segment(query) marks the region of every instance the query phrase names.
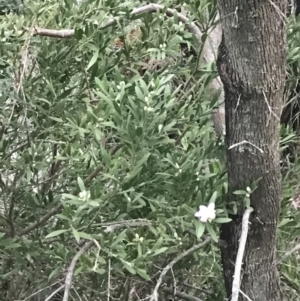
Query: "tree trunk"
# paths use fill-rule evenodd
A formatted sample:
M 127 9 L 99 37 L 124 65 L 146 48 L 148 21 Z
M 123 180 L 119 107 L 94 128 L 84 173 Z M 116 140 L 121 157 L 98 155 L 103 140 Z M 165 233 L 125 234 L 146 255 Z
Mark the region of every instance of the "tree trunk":
M 241 276 L 241 290 L 250 300 L 268 301 L 281 301 L 279 276 L 276 266 L 275 250 L 276 238 L 276 231 L 280 209 L 281 189 L 281 180 L 279 156 L 280 123 L 286 74 L 286 36 L 285 17 L 286 1 L 270 0 L 227 0 L 217 2 L 223 29 L 223 33 L 217 63 L 219 74 L 224 85 L 226 121 L 226 138 L 229 190 L 229 200 L 237 202 L 239 209 L 237 215 L 232 216 L 233 222 L 221 226 L 221 239 L 227 241 L 227 247 L 221 249 L 225 283 L 228 297 L 231 297 L 233 276 L 241 229 L 242 214 L 245 208 L 239 197 L 232 193 L 236 190 L 244 190 L 254 182 L 259 180 L 257 188 L 250 196 L 251 206 L 254 210 L 250 218 L 250 227 L 243 262 L 243 272 Z M 239 300 L 249 300 L 241 294 Z

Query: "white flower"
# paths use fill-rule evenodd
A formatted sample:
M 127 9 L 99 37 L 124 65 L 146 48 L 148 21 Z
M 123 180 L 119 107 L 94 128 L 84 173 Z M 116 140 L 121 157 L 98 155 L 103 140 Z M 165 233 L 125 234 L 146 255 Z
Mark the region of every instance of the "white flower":
M 83 200 L 88 200 L 90 197 L 90 192 L 85 190 L 79 193 L 79 197 Z
M 199 211 L 195 213 L 195 217 L 199 218 L 199 219 L 202 223 L 206 223 L 208 220 L 209 222 L 216 218 L 215 203 L 211 203 L 207 206 L 201 205 L 199 207 Z

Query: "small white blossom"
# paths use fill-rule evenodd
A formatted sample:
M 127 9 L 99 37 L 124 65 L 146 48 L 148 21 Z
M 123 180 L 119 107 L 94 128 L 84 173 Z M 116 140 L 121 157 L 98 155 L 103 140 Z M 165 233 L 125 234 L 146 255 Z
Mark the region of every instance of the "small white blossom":
M 206 223 L 207 221 L 211 222 L 212 220 L 216 218 L 215 203 L 211 203 L 207 206 L 201 205 L 199 207 L 199 211 L 195 213 L 195 217 L 199 218 L 199 219 L 202 223 Z
M 145 106 L 144 109 L 146 112 L 151 112 L 155 111 L 155 109 L 151 107 L 147 106 Z
M 246 190 L 248 193 L 251 193 L 251 188 L 249 187 L 247 187 Z
M 247 193 L 246 196 L 248 198 L 250 198 L 250 194 Z
M 83 190 L 83 191 L 79 193 L 79 197 L 83 200 L 88 200 L 90 197 L 90 192 L 85 190 Z

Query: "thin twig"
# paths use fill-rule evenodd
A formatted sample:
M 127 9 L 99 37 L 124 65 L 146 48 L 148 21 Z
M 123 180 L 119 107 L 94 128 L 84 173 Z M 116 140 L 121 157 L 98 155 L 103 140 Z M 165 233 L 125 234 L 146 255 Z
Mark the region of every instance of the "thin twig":
M 67 301 L 69 300 L 70 288 L 71 290 L 73 276 L 77 261 L 78 261 L 81 256 L 82 255 L 88 251 L 94 244 L 94 241 L 92 240 L 88 242 L 76 253 L 76 254 L 72 260 L 67 273 L 65 283 L 65 287 L 63 301 Z
M 174 292 L 171 288 L 165 287 L 164 286 L 163 291 L 170 295 L 174 295 L 184 300 L 191 301 L 202 301 L 202 299 L 197 298 L 197 297 L 186 294 L 182 292 L 175 292 L 175 295 Z
M 62 280 L 60 280 L 56 281 L 56 282 L 49 285 L 33 293 L 24 299 L 20 300 L 15 300 L 18 301 L 25 301 L 30 299 L 36 295 L 37 295 L 41 292 L 51 287 L 52 287 L 60 282 Z
M 236 143 L 232 145 L 228 148 L 229 150 L 241 145 L 248 144 L 252 146 L 258 150 L 262 153 L 264 153 L 262 149 L 250 142 L 245 140 L 242 141 L 237 143 Z
M 80 257 L 96 244 L 98 243 L 94 240 L 90 240 L 92 241 L 87 242 L 76 254 L 73 258 L 69 267 L 68 270 L 65 281 L 65 289 L 64 294 L 63 301 L 68 301 L 69 299 L 70 291 L 72 284 L 73 277 L 76 264 Z M 129 227 L 148 226 L 151 225 L 151 222 L 147 220 L 132 220 L 128 221 L 125 221 L 119 224 L 114 224 L 107 227 L 104 231 L 106 233 L 110 233 L 114 231 L 115 230 L 124 228 Z
M 253 208 L 249 207 L 251 208 L 246 209 L 243 216 L 242 225 L 242 229 L 239 246 L 235 264 L 235 269 L 233 278 L 232 291 L 232 296 L 231 301 L 238 301 L 239 294 L 240 290 L 240 283 L 242 264 L 244 253 L 248 232 L 248 226 L 250 214 L 253 212 Z
M 158 301 L 158 292 L 159 288 L 162 283 L 164 277 L 171 268 L 179 261 L 190 254 L 206 245 L 207 244 L 211 241 L 211 238 L 209 237 L 202 242 L 185 251 L 179 255 L 168 264 L 163 270 L 160 274 L 160 276 L 157 282 L 153 292 L 151 296 L 150 301 Z
M 282 263 L 283 261 L 294 253 L 300 250 L 300 243 L 298 244 L 293 248 L 289 251 L 284 254 L 277 262 L 278 265 Z
M 58 288 L 50 295 L 44 300 L 46 301 L 50 301 L 52 297 L 60 291 L 66 286 L 64 284 L 62 285 Z

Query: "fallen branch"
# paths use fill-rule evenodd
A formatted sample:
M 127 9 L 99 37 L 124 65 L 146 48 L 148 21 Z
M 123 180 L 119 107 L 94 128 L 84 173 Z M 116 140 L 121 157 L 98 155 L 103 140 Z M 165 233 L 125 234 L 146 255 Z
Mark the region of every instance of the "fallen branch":
M 96 244 L 98 243 L 93 240 L 92 240 L 88 242 L 76 253 L 76 254 L 73 258 L 69 267 L 68 270 L 65 281 L 65 287 L 63 301 L 68 301 L 69 299 L 70 289 L 71 289 L 73 277 L 76 264 L 80 257 Z M 151 221 L 143 219 L 139 220 L 135 220 L 123 221 L 119 223 L 114 223 L 110 225 L 108 225 L 104 231 L 106 233 L 110 233 L 118 229 L 122 229 L 128 227 L 132 227 L 147 226 L 151 225 Z
M 242 229 L 239 246 L 235 264 L 235 269 L 233 278 L 232 291 L 232 296 L 231 301 L 238 301 L 239 294 L 240 290 L 241 270 L 245 247 L 247 239 L 248 231 L 248 226 L 250 214 L 253 212 L 253 208 L 249 208 L 247 209 L 246 209 L 243 216 L 242 225 Z
M 196 245 L 185 251 L 179 255 L 174 259 L 165 267 L 161 273 L 159 278 L 157 282 L 153 292 L 150 298 L 150 301 L 158 301 L 158 291 L 162 282 L 164 277 L 171 268 L 179 261 L 190 254 L 206 245 L 207 244 L 211 241 L 211 238 L 209 237 L 202 242 Z

